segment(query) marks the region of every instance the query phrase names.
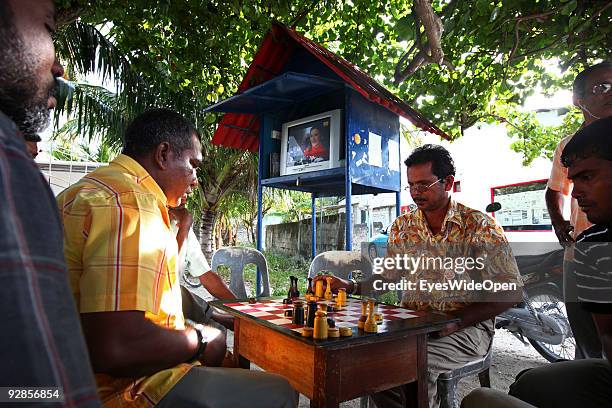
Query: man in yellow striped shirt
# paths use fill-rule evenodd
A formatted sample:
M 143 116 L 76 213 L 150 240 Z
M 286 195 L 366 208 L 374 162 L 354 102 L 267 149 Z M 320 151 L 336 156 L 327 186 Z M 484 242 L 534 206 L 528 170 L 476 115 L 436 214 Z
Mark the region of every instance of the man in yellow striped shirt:
M 181 309 L 181 295 L 176 271 L 179 245 L 171 227 L 168 207 L 176 207 L 197 184 L 196 171 L 202 159 L 199 135 L 191 123 L 177 113 L 164 109 L 156 109 L 143 113 L 131 123 L 126 132 L 123 153 L 105 167 L 99 168 L 65 191 L 57 198 L 64 227 L 64 245 L 72 289 L 81 317 L 83 328 L 103 405 L 110 407 L 132 407 L 185 405 L 196 406 L 220 405 L 237 407 L 244 406 L 288 407 L 295 405 L 295 396 L 289 384 L 282 377 L 236 369 L 210 368 L 221 363 L 226 347 L 224 334 L 213 328 L 185 325 Z

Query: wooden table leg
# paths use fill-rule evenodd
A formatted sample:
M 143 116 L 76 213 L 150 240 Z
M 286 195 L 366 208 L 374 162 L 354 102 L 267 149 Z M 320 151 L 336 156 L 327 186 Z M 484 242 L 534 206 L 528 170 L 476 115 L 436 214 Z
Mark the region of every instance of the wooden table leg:
M 310 408 L 339 408 L 338 396 L 339 392 L 339 362 L 336 353 L 326 351 L 318 348 L 315 352 L 314 373 L 314 395 L 310 402 Z
M 240 343 L 240 319 L 236 318 L 234 320 L 234 361 L 237 367 L 246 369 L 250 369 L 250 361 L 242 356 L 240 354 L 240 347 L 239 349 Z
M 407 402 L 409 407 L 428 408 L 429 404 L 428 392 L 427 363 L 427 334 L 420 334 L 417 339 L 417 381 L 407 384 Z

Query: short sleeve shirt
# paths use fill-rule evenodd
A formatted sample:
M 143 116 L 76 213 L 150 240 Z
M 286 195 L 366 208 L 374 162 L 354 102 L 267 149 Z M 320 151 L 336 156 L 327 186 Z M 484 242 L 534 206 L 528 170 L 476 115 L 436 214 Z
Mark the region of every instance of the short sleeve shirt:
M 185 243 L 180 252 L 179 259 L 180 257 L 179 267 L 181 270 L 180 278 L 181 284 L 188 287 L 189 290 L 207 302 L 215 299 L 198 281 L 197 287 L 192 287 L 196 285 L 190 285 L 190 278 L 198 278 L 211 269 L 202 251 L 200 243 L 192 228 L 190 229 Z
M 566 167 L 564 167 L 561 161 L 561 157 L 563 150 L 569 141 L 572 139 L 573 135 L 571 135 L 561 140 L 561 141 L 555 150 L 553 159 L 553 163 L 550 176 L 547 185 L 549 189 L 559 192 L 566 196 L 571 194 L 573 183 L 568 178 L 568 171 Z M 570 224 L 574 227 L 573 236 L 576 237 L 583 231 L 592 225 L 586 217 L 586 214 L 582 211 L 578 205 L 577 200 L 572 197 L 571 200 L 571 205 Z
M 406 254 L 414 259 L 437 258 L 444 257 L 451 250 L 455 259 L 459 256 L 466 259 L 486 258 L 486 267 L 478 269 L 474 267 L 469 273 L 469 278 L 478 281 L 489 279 L 499 283 L 515 283 L 517 287 L 522 285 L 516 263 L 501 227 L 488 215 L 458 203 L 451 199 L 448 210 L 439 233 L 434 235 L 428 225 L 424 215 L 420 209 L 416 209 L 397 218 L 390 229 L 386 258 L 392 258 Z M 448 290 L 433 290 L 425 292 L 420 290 L 405 290 L 403 294 L 402 305 L 413 310 L 433 310 L 447 312 L 459 310 L 470 304 L 470 292 L 452 291 L 452 296 Z M 383 278 L 397 281 L 401 278 L 414 282 L 421 280 L 432 282 L 445 282 L 455 278 L 456 267 L 451 270 L 435 267 L 431 268 L 417 268 L 413 274 L 395 267 L 383 269 Z M 420 252 L 425 248 L 425 257 Z
M 577 300 L 583 303 L 588 310 L 595 313 L 612 313 L 612 227 L 607 224 L 596 224 L 586 230 L 577 238 L 574 253 L 574 273 L 576 278 Z
M 139 163 L 125 155 L 120 155 L 107 166 L 97 169 L 60 194 L 57 199 L 64 227 L 64 245 L 73 294 L 81 313 L 137 310 L 145 312 L 146 318 L 163 327 L 179 329 L 184 328 L 177 272 L 178 246 L 171 228 L 165 195 L 156 182 Z M 190 363 L 181 365 L 162 371 L 148 377 L 127 379 L 115 378 L 102 374 L 96 374 L 98 389 L 105 406 L 150 406 L 152 402 L 158 402 L 191 367 Z

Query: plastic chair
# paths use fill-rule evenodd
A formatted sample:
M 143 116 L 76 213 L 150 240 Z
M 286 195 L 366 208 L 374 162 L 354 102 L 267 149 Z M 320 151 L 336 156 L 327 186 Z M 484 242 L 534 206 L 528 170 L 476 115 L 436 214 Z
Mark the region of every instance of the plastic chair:
M 211 268 L 215 273 L 220 265 L 225 265 L 229 267 L 231 272 L 230 290 L 239 298 L 244 299 L 248 297 L 246 291 L 243 271 L 246 264 L 255 264 L 259 269 L 262 279 L 262 292 L 256 295 L 258 297 L 265 297 L 270 296 L 270 289 L 267 262 L 263 254 L 256 249 L 244 247 L 224 247 L 216 251 L 212 257 Z
M 480 386 L 490 388 L 490 376 L 489 371 L 491 364 L 493 338 L 486 355 L 480 359 L 470 363 L 464 366 L 439 375 L 437 383 L 438 394 L 440 395 L 440 408 L 459 408 L 459 402 L 457 396 L 457 387 L 459 380 L 465 377 L 477 374 L 479 378 Z
M 347 279 L 350 273 L 357 270 L 361 271 L 361 280 L 368 279 L 372 274 L 372 263 L 358 251 L 327 251 L 316 256 L 311 263 L 309 270 L 308 277 L 313 278 L 321 271 L 329 271 L 335 276 L 345 279 Z M 369 396 L 364 396 L 360 398 L 360 408 L 368 408 L 369 404 Z
M 328 271 L 333 273 L 333 275 L 344 279 L 348 278 L 349 274 L 353 271 L 359 270 L 362 274 L 361 279 L 363 280 L 369 278 L 372 274 L 372 266 L 369 260 L 358 251 L 327 251 L 316 256 L 313 260 L 310 265 L 308 277 L 314 278 L 319 271 Z

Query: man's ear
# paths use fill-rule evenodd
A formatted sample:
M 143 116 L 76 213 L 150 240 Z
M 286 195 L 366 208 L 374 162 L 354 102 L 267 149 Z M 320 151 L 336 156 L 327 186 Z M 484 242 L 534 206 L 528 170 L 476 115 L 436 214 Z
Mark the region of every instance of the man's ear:
M 170 146 L 168 142 L 162 142 L 156 147 L 154 155 L 154 160 L 157 165 L 161 170 L 165 170 L 168 168 L 168 164 L 170 159 L 171 151 Z
M 454 176 L 450 175 L 444 178 L 444 183 L 445 191 L 451 191 L 454 183 Z

